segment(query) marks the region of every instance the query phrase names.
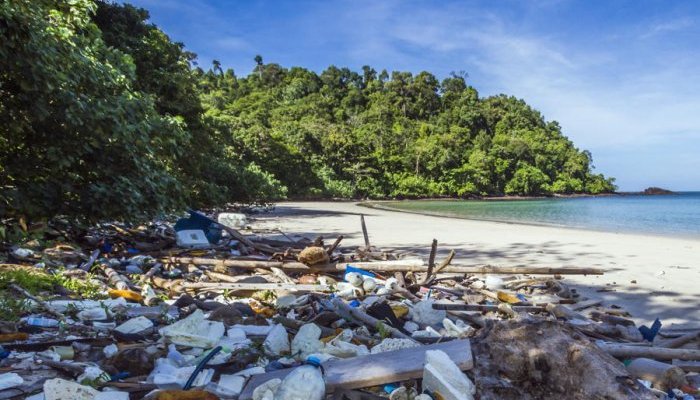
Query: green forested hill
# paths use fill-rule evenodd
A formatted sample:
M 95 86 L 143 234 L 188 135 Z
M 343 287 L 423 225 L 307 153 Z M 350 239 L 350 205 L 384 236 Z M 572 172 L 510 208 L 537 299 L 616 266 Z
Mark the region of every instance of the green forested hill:
M 556 122 L 550 122 L 523 101 L 509 96 L 480 97 L 462 73 L 440 80 L 428 72 L 419 73 L 378 71 L 368 66 L 359 71 L 331 66 L 319 73 L 299 67 L 286 68 L 258 57 L 251 61 L 251 74 L 235 73 L 216 62 L 210 69 L 194 67 L 195 56 L 148 21 L 147 11 L 125 5 L 79 0 L 19 0 L 0 4 L 0 214 L 38 218 L 62 214 L 92 219 L 143 217 L 189 205 L 196 207 L 221 205 L 233 201 L 264 201 L 282 198 L 470 196 L 477 195 L 538 195 L 556 193 L 600 193 L 614 190 L 613 180 L 592 172 L 591 154 L 576 148 Z

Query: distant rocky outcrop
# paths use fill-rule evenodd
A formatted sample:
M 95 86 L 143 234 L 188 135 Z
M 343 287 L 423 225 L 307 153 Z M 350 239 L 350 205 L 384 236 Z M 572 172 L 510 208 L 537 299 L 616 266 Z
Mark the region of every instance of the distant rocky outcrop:
M 669 190 L 657 187 L 650 187 L 645 189 L 642 193 L 645 195 L 658 195 L 673 194 L 673 192 Z

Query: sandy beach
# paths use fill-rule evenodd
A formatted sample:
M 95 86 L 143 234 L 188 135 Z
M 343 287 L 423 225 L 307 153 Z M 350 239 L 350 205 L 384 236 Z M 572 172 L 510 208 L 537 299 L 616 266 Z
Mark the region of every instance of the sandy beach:
M 658 316 L 667 327 L 676 324 L 700 326 L 700 240 L 596 231 L 470 220 L 406 213 L 363 207 L 353 202 L 287 202 L 278 204 L 273 212 L 256 216 L 256 226 L 279 229 L 292 238 L 296 235 L 334 238 L 340 234 L 346 235 L 342 245 L 359 245 L 363 243 L 359 215 L 364 214 L 372 245 L 385 249 L 415 253 L 426 258 L 433 237 L 439 240 L 439 258 L 454 248 L 457 255 L 453 264 L 466 265 L 577 267 L 597 267 L 607 270 L 604 276 L 569 276 L 564 280 L 573 285 L 583 296 L 603 299 L 605 305 L 620 305 L 631 313 L 638 324 L 649 324 Z M 613 291 L 599 292 L 602 288 Z

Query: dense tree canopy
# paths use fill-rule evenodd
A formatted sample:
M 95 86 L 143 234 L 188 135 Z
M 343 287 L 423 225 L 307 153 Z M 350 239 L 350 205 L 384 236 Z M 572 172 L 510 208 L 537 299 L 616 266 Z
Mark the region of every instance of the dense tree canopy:
M 229 127 L 238 144 L 236 150 L 279 179 L 294 197 L 396 197 L 514 195 L 546 195 L 556 193 L 600 193 L 614 190 L 613 181 L 593 172 L 590 153 L 577 149 L 555 122 L 547 122 L 542 115 L 521 100 L 503 95 L 480 98 L 476 90 L 467 84 L 464 74 L 454 74 L 441 82 L 430 73 L 378 72 L 368 66 L 363 67 L 361 73 L 331 66 L 319 74 L 299 67 L 288 68 L 257 58 L 253 73 L 245 77 L 237 77 L 232 70 L 211 69 L 206 72 L 200 69 L 200 91 L 207 115 Z
M 358 71 L 332 66 L 319 73 L 298 67 L 287 68 L 255 56 L 248 76 L 238 76 L 215 61 L 210 69 L 193 68 L 195 56 L 148 21 L 148 11 L 127 5 L 79 0 L 17 0 L 0 5 L 0 215 L 42 218 L 59 214 L 94 220 L 109 218 L 140 218 L 184 207 L 216 206 L 235 201 L 250 202 L 274 200 L 285 197 L 302 198 L 338 197 L 359 198 L 504 195 L 546 195 L 556 193 L 600 193 L 614 190 L 613 180 L 592 172 L 591 153 L 577 149 L 555 122 L 550 122 L 521 100 L 503 95 L 483 98 L 466 82 L 466 73 L 455 74 L 441 81 L 429 72 L 377 71 L 367 65 Z

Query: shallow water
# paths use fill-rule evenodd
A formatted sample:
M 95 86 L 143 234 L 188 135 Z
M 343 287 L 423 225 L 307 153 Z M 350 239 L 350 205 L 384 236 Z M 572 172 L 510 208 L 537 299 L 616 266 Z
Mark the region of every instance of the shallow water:
M 484 201 L 466 200 L 429 200 L 385 202 L 382 206 L 401 210 L 483 220 L 550 225 L 607 231 L 692 237 L 700 239 L 700 192 L 684 192 L 670 195 L 651 196 L 631 195 L 594 197 L 537 199 L 527 200 L 488 200 Z

